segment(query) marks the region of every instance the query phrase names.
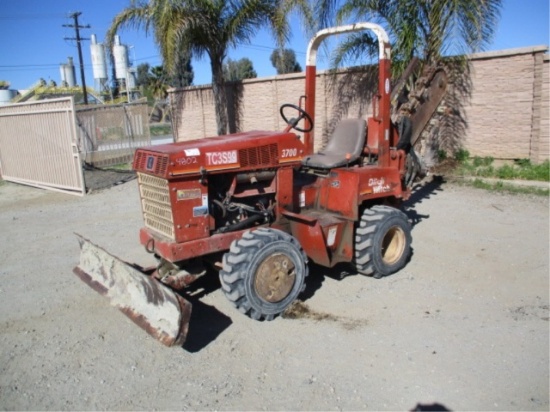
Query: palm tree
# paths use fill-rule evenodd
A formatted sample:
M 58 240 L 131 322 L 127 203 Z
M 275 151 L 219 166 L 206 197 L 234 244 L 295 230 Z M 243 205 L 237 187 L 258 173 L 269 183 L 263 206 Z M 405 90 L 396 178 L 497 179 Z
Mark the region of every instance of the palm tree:
M 338 22 L 364 19 L 377 22 L 386 28 L 393 44 L 392 53 L 392 76 L 397 79 L 414 56 L 420 58 L 426 64 L 433 67 L 439 65 L 445 66 L 453 87 L 449 88 L 445 97 L 446 107 L 451 110 L 437 115 L 439 126 L 433 130 L 437 135 L 425 137 L 426 147 L 430 146 L 435 154 L 440 148 L 455 150 L 461 147 L 467 125 L 464 116 L 464 99 L 472 91 L 466 53 L 484 50 L 491 40 L 500 16 L 503 0 L 317 0 L 318 21 L 323 25 L 331 24 L 334 19 Z M 337 49 L 333 57 L 333 64 L 336 68 L 344 61 L 366 55 L 375 59 L 378 53 L 376 40 L 367 34 L 359 34 L 347 38 Z
M 223 63 L 229 48 L 248 42 L 260 28 L 269 27 L 280 46 L 288 38 L 290 30 L 286 16 L 297 7 L 307 20 L 309 13 L 307 0 L 148 0 L 132 0 L 131 5 L 115 17 L 107 35 L 107 43 L 111 43 L 118 29 L 127 26 L 138 28 L 142 27 L 153 32 L 155 41 L 160 50 L 165 67 L 170 74 L 174 73 L 177 60 L 183 53 L 190 52 L 192 56 L 200 58 L 205 55 L 209 56 L 212 72 L 212 86 L 214 98 L 218 134 L 226 134 L 228 124 L 226 91 L 224 86 Z
M 151 68 L 151 73 L 148 86 L 152 94 L 156 101 L 165 99 L 167 95 L 168 84 L 167 83 L 167 77 L 163 66 L 155 66 Z
M 483 50 L 491 40 L 497 25 L 503 0 L 344 0 L 340 7 L 338 0 L 318 0 L 317 8 L 321 25 L 327 25 L 334 21 L 341 22 L 350 19 L 360 20 L 364 19 L 377 21 L 387 28 L 394 44 L 392 55 L 397 73 L 415 56 L 421 57 L 428 64 L 440 61 L 442 56 L 451 54 L 460 55 Z M 334 59 L 335 66 L 346 59 L 356 57 L 368 51 L 372 57 L 377 54 L 376 43 L 369 35 L 354 35 L 343 42 L 337 50 Z

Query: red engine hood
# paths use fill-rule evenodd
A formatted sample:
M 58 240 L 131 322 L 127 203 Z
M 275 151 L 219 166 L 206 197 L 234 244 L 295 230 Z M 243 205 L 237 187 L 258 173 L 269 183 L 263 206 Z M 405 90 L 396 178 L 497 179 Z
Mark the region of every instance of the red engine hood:
M 257 131 L 206 138 L 195 140 L 142 148 L 136 150 L 133 165 L 135 171 L 151 174 L 168 179 L 194 174 L 214 172 L 236 169 L 246 171 L 276 167 L 282 164 L 299 163 L 305 154 L 305 147 L 296 134 L 287 132 Z

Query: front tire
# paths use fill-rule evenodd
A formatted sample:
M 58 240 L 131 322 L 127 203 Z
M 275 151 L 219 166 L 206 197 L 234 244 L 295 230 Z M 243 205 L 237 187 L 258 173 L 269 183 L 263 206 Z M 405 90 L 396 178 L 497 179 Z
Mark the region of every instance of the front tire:
M 405 214 L 401 211 L 392 207 L 377 205 L 364 210 L 355 232 L 355 266 L 358 272 L 362 274 L 379 278 L 389 275 L 403 268 L 409 259 L 411 251 L 411 227 Z
M 279 230 L 268 228 L 261 228 L 256 230 L 245 232 L 240 239 L 233 241 L 229 251 L 223 256 L 223 268 L 220 272 L 220 280 L 224 294 L 238 310 L 255 320 L 271 320 L 281 313 L 295 300 L 305 287 L 305 279 L 308 274 L 307 258 L 298 241 L 290 235 Z

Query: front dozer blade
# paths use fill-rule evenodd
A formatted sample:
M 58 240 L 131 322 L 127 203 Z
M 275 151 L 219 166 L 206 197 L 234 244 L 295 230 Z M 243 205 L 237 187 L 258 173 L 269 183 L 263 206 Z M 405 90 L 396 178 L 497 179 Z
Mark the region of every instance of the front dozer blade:
M 152 336 L 167 346 L 183 345 L 187 334 L 192 304 L 151 276 L 145 274 L 134 267 L 110 254 L 100 247 L 77 234 L 81 248 L 80 265 L 74 268 L 74 272 L 82 280 L 95 290 L 109 299 L 111 304 L 119 309 L 134 322 Z

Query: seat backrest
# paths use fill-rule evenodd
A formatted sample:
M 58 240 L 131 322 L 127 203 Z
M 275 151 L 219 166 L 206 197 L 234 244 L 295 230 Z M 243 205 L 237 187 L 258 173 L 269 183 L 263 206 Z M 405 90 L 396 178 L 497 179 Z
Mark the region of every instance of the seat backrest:
M 366 137 L 366 123 L 364 119 L 346 119 L 339 122 L 332 134 L 328 142 L 327 146 L 316 154 L 306 156 L 302 160 L 302 164 L 307 167 L 326 170 L 347 165 L 356 161 L 362 155 Z
M 363 151 L 366 135 L 366 123 L 364 119 L 344 119 L 338 123 L 329 140 L 327 146 L 319 152 L 326 155 L 337 155 L 345 157 L 349 154 L 350 158 L 349 161 L 353 161 L 360 157 Z

